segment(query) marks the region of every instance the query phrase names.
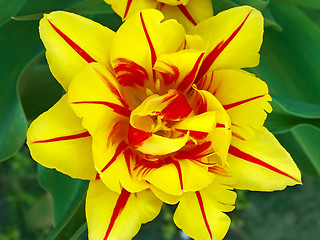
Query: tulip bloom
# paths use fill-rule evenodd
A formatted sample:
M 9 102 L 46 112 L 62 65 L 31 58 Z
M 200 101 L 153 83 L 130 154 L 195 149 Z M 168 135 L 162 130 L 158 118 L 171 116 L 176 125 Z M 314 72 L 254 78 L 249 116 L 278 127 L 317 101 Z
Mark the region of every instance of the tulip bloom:
M 194 26 L 198 23 L 212 16 L 213 12 L 212 4 L 211 0 L 105 0 L 106 3 L 110 4 L 115 12 L 124 20 L 135 13 L 144 9 L 157 9 L 161 11 L 164 15 L 166 19 L 176 19 L 179 23 L 183 24 L 186 29 L 189 29 Z
M 31 125 L 28 131 L 27 141 L 32 157 L 41 164 L 49 168 L 54 168 L 72 177 L 90 180 L 86 201 L 86 214 L 90 239 L 131 239 L 138 231 L 142 223 L 150 221 L 158 215 L 163 202 L 178 205 L 174 215 L 174 223 L 193 239 L 223 239 L 229 227 L 231 219 L 224 213 L 234 209 L 236 194 L 233 188 L 260 191 L 282 190 L 287 186 L 301 183 L 300 172 L 290 156 L 271 133 L 263 126 L 267 113 L 271 111 L 267 85 L 255 76 L 240 69 L 256 66 L 259 60 L 258 52 L 262 43 L 263 21 L 261 13 L 251 7 L 245 6 L 225 11 L 200 23 L 186 34 L 184 28 L 175 20 L 163 21 L 163 14 L 155 9 L 144 10 L 133 15 L 115 32 L 90 20 L 74 14 L 60 11 L 45 15 L 40 24 L 40 36 L 46 48 L 46 56 L 52 73 L 65 89 L 66 93 L 52 108 L 38 117 Z

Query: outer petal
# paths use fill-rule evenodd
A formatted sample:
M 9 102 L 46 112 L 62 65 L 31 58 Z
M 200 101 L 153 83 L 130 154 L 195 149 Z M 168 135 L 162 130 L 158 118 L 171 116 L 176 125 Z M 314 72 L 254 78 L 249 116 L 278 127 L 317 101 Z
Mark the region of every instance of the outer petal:
M 132 161 L 131 156 L 128 156 L 126 161 L 124 153 L 128 145 L 125 143 L 127 138 L 130 112 L 126 106 L 122 94 L 112 73 L 105 67 L 97 63 L 91 63 L 82 71 L 78 73 L 70 85 L 69 90 L 69 99 L 73 108 L 79 117 L 83 118 L 83 124 L 93 136 L 93 141 L 92 146 L 95 165 L 102 179 L 111 190 L 120 192 L 122 183 L 129 191 L 140 191 L 146 188 L 146 183 L 137 183 L 129 174 L 129 169 L 127 165 Z
M 177 6 L 163 5 L 159 8 L 163 13 L 166 19 L 177 19 L 177 21 L 183 25 L 186 29 L 187 30 L 193 27 L 198 23 L 208 18 L 213 16 L 213 11 L 212 4 L 211 0 L 189 0 L 188 4 L 179 5 Z
M 185 33 L 183 27 L 174 20 L 171 20 L 161 23 L 163 16 L 161 12 L 152 9 L 148 9 L 138 13 L 133 16 L 121 26 L 115 35 L 111 48 L 111 61 L 117 75 L 117 79 L 121 85 L 131 87 L 132 91 L 137 92 L 139 86 L 144 92 L 144 97 L 137 93 L 137 97 L 143 100 L 146 96 L 145 90 L 148 88 L 153 92 L 155 92 L 155 82 L 156 78 L 153 68 L 155 64 L 157 57 L 165 53 L 170 53 L 174 52 L 184 43 L 185 37 Z
M 199 71 L 197 79 L 198 81 L 208 72 L 220 69 L 235 69 L 256 66 L 259 62 L 259 56 L 258 52 L 262 43 L 263 27 L 263 18 L 260 12 L 248 6 L 243 6 L 226 10 L 211 18 L 202 22 L 190 31 L 191 34 L 199 35 L 207 42 L 207 46 L 209 51 Z M 214 31 L 210 31 L 210 29 L 214 29 Z
M 247 139 L 253 137 L 254 133 L 254 129 L 258 129 L 262 127 L 267 116 L 272 110 L 272 108 L 268 102 L 271 98 L 268 93 L 268 88 L 266 83 L 257 78 L 253 75 L 244 71 L 234 70 L 220 70 L 207 75 L 198 85 L 199 88 L 208 90 L 209 92 L 213 93 L 225 109 L 230 117 L 232 125 L 231 129 L 232 129 L 234 136 Z
M 40 36 L 47 50 L 46 54 L 50 69 L 53 74 L 66 91 L 69 84 L 76 73 L 80 70 L 89 62 L 100 62 L 106 66 L 110 66 L 109 59 L 109 55 L 110 43 L 114 35 L 113 31 L 93 21 L 72 13 L 57 11 L 49 14 L 45 14 L 43 19 L 40 22 L 39 30 L 40 32 Z
M 257 130 L 254 138 L 248 141 L 244 141 L 236 138 L 234 138 L 229 149 L 229 156 L 228 160 L 229 166 L 227 170 L 236 180 L 235 188 L 242 189 L 246 189 L 256 191 L 268 191 L 281 190 L 288 186 L 295 185 L 301 183 L 301 175 L 299 170 L 289 154 L 279 143 L 273 135 L 265 128 L 261 128 L 260 130 Z
M 157 4 L 158 4 L 157 1 L 151 0 L 105 0 L 105 2 L 111 5 L 113 10 L 124 20 L 125 20 L 130 16 L 144 9 L 156 8 Z
M 81 119 L 77 117 L 71 108 L 65 95 L 50 109 L 38 117 L 30 126 L 27 133 L 27 142 L 32 158 L 44 166 L 50 168 L 56 168 L 57 170 L 75 178 L 88 179 L 94 179 L 96 175 L 96 171 L 93 164 L 91 145 L 91 137 L 87 130 L 82 127 L 81 123 Z
M 116 121 L 115 119 L 129 119 L 130 113 L 131 112 L 128 108 L 120 90 L 117 85 L 115 78 L 109 70 L 102 65 L 97 63 L 90 63 L 82 71 L 77 74 L 70 85 L 68 93 L 71 105 L 77 115 L 83 119 L 83 124 L 93 136 L 101 133 L 100 128 L 111 123 L 114 125 Z M 108 136 L 105 131 L 102 135 Z
M 197 240 L 205 240 L 210 239 L 221 240 L 227 232 L 230 224 L 230 220 L 228 216 L 221 212 L 231 211 L 235 208 L 233 206 L 236 196 L 235 192 L 229 191 L 233 189 L 227 185 L 229 180 L 219 176 L 216 176 L 214 182 L 209 186 L 201 191 L 184 193 L 174 215 L 174 223 L 180 228 L 189 236 Z
M 89 239 L 93 240 L 100 239 L 116 240 L 123 239 L 130 239 L 134 237 L 139 230 L 142 223 L 146 223 L 154 219 L 159 213 L 161 208 L 162 202 L 154 196 L 151 190 L 147 190 L 137 193 L 132 194 L 123 189 L 120 194 L 119 194 L 108 189 L 99 179 L 95 181 L 91 181 L 88 190 L 86 202 L 86 213 L 89 235 Z

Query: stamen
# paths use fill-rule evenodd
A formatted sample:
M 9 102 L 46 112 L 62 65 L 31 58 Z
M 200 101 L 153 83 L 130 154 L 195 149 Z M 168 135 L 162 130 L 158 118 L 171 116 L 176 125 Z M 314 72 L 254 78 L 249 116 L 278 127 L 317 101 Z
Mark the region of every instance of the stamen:
M 154 94 L 148 87 L 146 90 L 146 95 L 148 96 L 152 96 Z

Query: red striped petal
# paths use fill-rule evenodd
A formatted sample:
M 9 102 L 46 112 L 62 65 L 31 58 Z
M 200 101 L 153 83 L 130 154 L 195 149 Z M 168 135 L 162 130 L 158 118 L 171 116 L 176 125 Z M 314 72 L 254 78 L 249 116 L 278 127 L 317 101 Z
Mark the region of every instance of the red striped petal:
M 53 24 L 48 20 L 48 21 L 53 28 L 65 41 L 68 45 L 76 51 L 79 55 L 89 63 L 94 62 L 96 62 L 96 60 L 92 58 L 89 54 L 73 41 L 66 35 Z
M 213 240 L 212 232 L 209 225 L 207 217 L 205 211 L 203 201 L 201 195 L 199 191 L 197 191 L 195 192 L 198 200 L 199 205 L 201 212 L 204 222 L 209 234 L 211 240 L 212 238 Z
M 88 137 L 92 135 L 88 134 L 90 133 L 86 131 L 87 132 L 65 136 L 58 137 L 49 139 L 43 140 L 34 141 L 33 143 L 47 143 L 61 141 L 72 140 L 80 138 Z
M 234 146 L 230 145 L 229 149 L 229 153 L 234 156 L 242 159 L 249 162 L 259 165 L 272 171 L 287 177 L 292 179 L 298 182 L 300 182 L 300 181 L 290 175 L 275 167 L 249 154 L 242 151 Z

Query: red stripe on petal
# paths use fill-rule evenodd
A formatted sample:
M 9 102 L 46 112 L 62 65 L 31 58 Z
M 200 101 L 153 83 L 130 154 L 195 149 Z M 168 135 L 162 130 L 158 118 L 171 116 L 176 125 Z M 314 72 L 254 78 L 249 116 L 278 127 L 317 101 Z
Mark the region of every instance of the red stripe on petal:
M 146 132 L 142 130 L 135 128 L 130 125 L 129 127 L 128 136 L 128 140 L 131 146 L 135 148 L 142 145 L 143 142 L 152 136 L 152 133 L 148 132 Z
M 199 145 L 196 145 L 190 149 L 184 150 L 179 150 L 174 157 L 177 159 L 189 159 L 196 160 L 203 157 L 208 151 L 209 150 L 211 146 L 211 141 L 210 143 L 209 141 Z
M 100 175 L 101 174 L 97 173 L 95 179 L 95 180 L 99 180 L 100 179 Z
M 216 128 L 226 128 L 225 124 L 219 123 L 217 123 L 216 126 Z
M 254 100 L 257 99 L 264 97 L 266 95 L 261 95 L 257 96 L 243 100 L 229 104 L 225 105 L 223 105 L 224 109 L 227 110 L 238 106 L 243 104 Z
M 296 179 L 290 175 L 275 167 L 253 156 L 249 154 L 244 152 L 232 145 L 230 145 L 229 149 L 229 153 L 234 156 L 242 159 L 249 162 L 259 165 L 272 171 L 287 177 L 296 181 L 298 182 L 300 181 Z
M 65 136 L 58 137 L 44 140 L 40 140 L 32 142 L 33 143 L 48 143 L 62 141 L 71 140 L 87 137 L 91 136 L 89 132 L 85 131 L 87 132 Z
M 176 66 L 172 65 L 167 64 L 169 63 L 161 62 L 166 65 L 170 68 L 170 71 L 164 72 L 159 72 L 161 75 L 166 86 L 168 86 L 174 83 L 178 80 L 179 76 L 180 75 L 179 70 Z
M 166 107 L 161 111 L 161 114 L 164 120 L 180 120 L 185 118 L 189 116 L 189 115 L 192 111 L 192 109 L 186 99 L 184 95 L 176 91 L 173 95 L 174 98 L 169 97 L 164 99 L 163 102 L 166 101 L 170 101 Z
M 127 191 L 123 188 L 114 208 L 113 211 L 107 230 L 105 235 L 104 240 L 107 240 L 114 225 L 116 220 L 123 210 L 126 205 L 131 194 L 131 193 Z
M 126 144 L 123 140 L 118 146 L 113 156 L 109 162 L 107 164 L 101 171 L 101 173 L 102 173 L 111 166 L 118 157 L 128 146 L 128 144 Z
M 199 70 L 197 77 L 195 81 L 195 83 L 196 85 L 207 72 L 211 66 L 223 51 L 230 43 L 236 36 L 240 31 L 244 25 L 252 11 L 252 9 L 247 15 L 244 20 L 238 27 L 230 36 L 227 40 L 221 42 L 207 55 L 202 64 Z
M 189 131 L 189 135 L 190 137 L 198 140 L 202 140 L 206 138 L 207 137 L 209 133 L 205 132 L 198 131 L 192 130 L 178 129 L 174 129 L 185 134 L 187 134 L 188 130 Z
M 191 15 L 190 13 L 184 5 L 179 5 L 177 6 L 178 8 L 182 13 L 194 26 L 197 25 L 196 21 L 194 19 Z
M 192 69 L 180 83 L 177 89 L 181 91 L 185 91 L 186 89 L 190 88 L 190 87 L 195 79 L 197 73 L 202 59 L 203 58 L 205 53 L 203 52 L 199 57 L 194 65 Z
M 156 53 L 150 37 L 145 24 L 142 14 L 142 12 L 140 12 L 140 18 L 143 29 L 148 43 L 150 49 L 151 57 L 152 68 L 154 67 L 156 60 L 157 56 L 156 58 Z M 155 79 L 155 72 L 153 69 L 153 76 Z
M 177 161 L 172 161 L 172 162 L 176 168 L 178 173 L 180 184 L 181 190 L 183 190 L 183 184 L 182 173 L 180 163 Z
M 124 17 L 124 20 L 127 16 L 129 10 L 132 3 L 132 0 L 128 0 L 125 11 L 123 19 Z
M 77 102 L 72 102 L 72 104 L 92 104 L 103 105 L 108 107 L 112 109 L 114 112 L 119 114 L 125 117 L 130 117 L 131 112 L 128 108 L 121 106 L 117 104 L 112 103 L 104 101 L 79 101 Z
M 130 60 L 123 58 L 119 58 L 115 60 L 114 61 L 115 65 L 114 70 L 116 73 L 119 84 L 123 86 L 136 86 L 134 85 L 144 86 L 145 81 L 148 80 L 148 74 L 145 68 L 144 68 L 138 64 Z
M 118 90 L 116 86 L 112 83 L 111 82 L 102 72 L 100 72 L 98 68 L 95 68 L 95 70 L 101 78 L 107 85 L 108 87 L 115 96 L 117 96 L 118 100 L 122 103 L 122 105 L 127 107 L 128 106 L 127 104 Z M 116 77 L 113 72 L 106 68 L 109 72 L 111 74 L 116 78 Z
M 89 63 L 94 62 L 96 62 L 96 60 L 92 58 L 89 54 L 78 45 L 74 42 L 60 30 L 53 24 L 48 20 L 49 23 L 53 28 L 64 40 L 70 47 L 74 49 L 74 51 L 78 53 L 81 57 Z
M 197 191 L 195 192 L 198 200 L 199 205 L 201 212 L 204 222 L 209 234 L 211 240 L 212 239 L 213 239 L 212 233 L 208 222 L 204 207 L 203 201 L 201 195 L 199 191 Z
M 238 134 L 234 132 L 232 132 L 232 136 L 244 141 L 247 140 Z

